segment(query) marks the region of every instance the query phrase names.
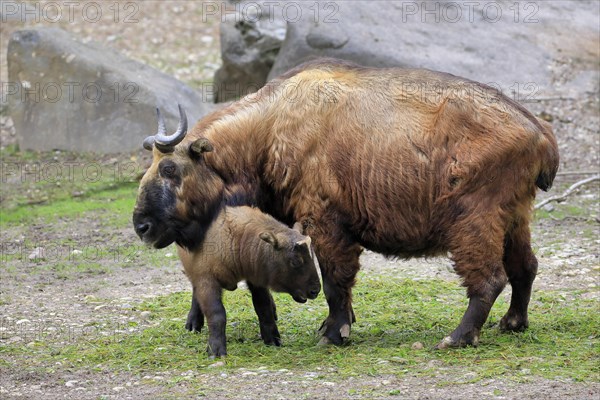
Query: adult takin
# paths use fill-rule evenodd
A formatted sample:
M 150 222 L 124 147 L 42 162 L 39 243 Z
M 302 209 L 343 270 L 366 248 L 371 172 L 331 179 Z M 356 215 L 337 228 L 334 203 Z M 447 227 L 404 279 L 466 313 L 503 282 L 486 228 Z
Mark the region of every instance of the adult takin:
M 186 135 L 186 128 L 166 137 L 163 123 L 157 135 L 146 138 L 145 147 L 153 149 L 153 163 L 142 179 L 133 219 L 136 231 L 146 242 L 160 248 L 174 242 L 192 250 L 200 244 L 206 230 L 232 195 L 238 203 L 256 206 L 288 225 L 298 220 L 312 240 L 321 270 L 329 314 L 322 326 L 322 342 L 340 344 L 349 336 L 354 317 L 351 296 L 362 247 L 393 257 L 431 256 L 449 253 L 466 289 L 470 303 L 458 327 L 438 344 L 438 348 L 478 345 L 481 329 L 497 296 L 509 281 L 512 286 L 511 305 L 499 324 L 503 330 L 520 331 L 528 326 L 528 306 L 538 263 L 531 248 L 529 226 L 536 187 L 549 190 L 559 166 L 557 143 L 549 125 L 491 87 L 445 73 L 419 69 L 369 68 L 335 60 L 319 60 L 302 65 L 265 85 L 262 89 L 204 118 Z
M 206 315 L 209 331 L 209 340 L 208 351 L 211 356 L 226 356 L 226 313 L 221 299 L 222 289 L 235 290 L 239 281 L 245 280 L 251 293 L 255 311 L 259 319 L 260 333 L 265 344 L 278 346 L 282 345 L 276 322 L 276 307 L 268 288 L 278 292 L 287 292 L 299 303 L 316 298 L 320 290 L 320 281 L 310 250 L 310 238 L 301 234 L 298 226 L 291 229 L 253 207 L 224 207 L 208 230 L 202 243 L 193 252 L 178 246 L 178 253 L 186 274 L 193 287 L 192 307 L 188 316 L 186 329 L 200 332 Z

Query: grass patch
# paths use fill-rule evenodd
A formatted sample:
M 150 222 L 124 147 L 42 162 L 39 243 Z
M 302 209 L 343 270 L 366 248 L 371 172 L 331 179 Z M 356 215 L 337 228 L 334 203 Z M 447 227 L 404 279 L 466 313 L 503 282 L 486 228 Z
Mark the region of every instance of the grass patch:
M 341 379 L 349 376 L 390 374 L 437 375 L 452 371 L 469 372 L 468 383 L 501 376 L 517 380 L 526 380 L 533 376 L 570 379 L 578 381 L 597 381 L 599 370 L 599 345 L 597 335 L 600 318 L 596 302 L 579 299 L 566 303 L 560 296 L 545 292 L 535 292 L 530 314 L 531 328 L 523 334 L 503 334 L 488 325 L 483 329 L 480 347 L 442 351 L 435 351 L 431 348 L 456 326 L 466 306 L 463 289 L 453 284 L 437 280 L 418 281 L 361 276 L 354 294 L 354 305 L 358 321 L 353 327 L 351 346 L 341 347 L 317 346 L 316 330 L 326 314 L 324 298 L 303 305 L 295 304 L 288 295 L 276 294 L 275 299 L 278 306 L 279 324 L 284 346 L 280 348 L 267 347 L 259 340 L 257 319 L 253 310 L 249 293 L 241 290 L 225 293 L 225 303 L 228 314 L 228 356 L 224 367 L 217 370 L 256 369 L 266 366 L 269 370 L 332 371 Z M 207 369 L 214 361 L 207 358 L 205 351 L 207 342 L 206 330 L 199 334 L 188 333 L 183 327 L 189 306 L 190 293 L 186 292 L 156 298 L 137 307 L 137 311 L 151 311 L 153 326 L 135 334 L 93 338 L 57 349 L 42 341 L 31 347 L 3 347 L 0 351 L 23 355 L 25 359 L 42 359 L 47 366 L 57 362 L 76 368 L 101 364 L 105 368 L 140 372 L 204 370 L 209 373 L 216 369 Z M 508 306 L 503 299 L 499 298 L 488 321 L 498 321 Z M 412 350 L 411 344 L 418 341 L 424 343 L 424 350 Z
M 28 205 L 22 205 L 9 209 L 0 209 L 0 227 L 4 227 L 40 221 L 51 223 L 60 218 L 74 218 L 91 211 L 107 211 L 110 222 L 120 226 L 127 226 L 135 203 L 138 184 L 134 183 L 125 183 L 119 187 L 105 188 L 96 192 L 92 192 L 82 198 L 65 198 L 56 200 L 51 203 L 34 206 Z
M 579 218 L 593 222 L 593 220 L 589 218 L 590 214 L 590 208 L 581 206 L 564 203 L 552 203 L 554 209 L 550 212 L 543 209 L 539 209 L 535 210 L 535 219 L 550 219 L 561 220 L 568 217 Z
M 84 203 L 97 198 L 107 197 L 108 193 L 137 187 L 139 178 L 143 171 L 135 156 L 117 158 L 89 153 L 19 151 L 16 147 L 10 146 L 0 150 L 0 159 L 2 159 L 2 218 L 11 221 L 11 216 L 27 216 L 28 211 L 47 208 L 57 207 L 60 214 L 61 207 L 68 207 L 72 201 L 76 209 L 80 208 L 76 203 Z

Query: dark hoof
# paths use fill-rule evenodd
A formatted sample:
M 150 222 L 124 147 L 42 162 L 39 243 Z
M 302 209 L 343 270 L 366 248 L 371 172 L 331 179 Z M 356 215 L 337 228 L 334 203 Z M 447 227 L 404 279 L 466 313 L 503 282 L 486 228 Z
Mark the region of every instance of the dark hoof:
M 455 331 L 450 335 L 446 337 L 439 343 L 435 347 L 436 350 L 448 349 L 449 348 L 460 348 L 470 346 L 477 347 L 479 343 L 479 330 L 473 330 L 465 333 L 462 333 Z
M 276 325 L 277 324 L 265 324 L 260 326 L 260 332 L 261 338 L 266 345 L 281 346 L 280 334 Z
M 227 355 L 227 352 L 225 347 L 217 346 L 213 346 L 215 347 L 208 346 L 207 348 L 207 352 L 209 356 L 209 358 L 213 359 L 216 357 L 223 357 Z
M 324 345 L 331 344 L 339 346 L 343 345 L 348 342 L 350 335 L 350 324 L 346 323 L 341 324 L 341 326 L 337 326 L 337 324 L 328 325 L 329 320 L 326 320 L 322 325 L 319 330 L 319 334 L 324 335 L 319 342 L 319 345 Z
M 499 327 L 501 331 L 510 332 L 521 332 L 527 329 L 529 324 L 527 318 L 519 315 L 513 315 L 508 313 L 500 320 Z
M 271 339 L 263 339 L 264 343 L 269 346 L 273 346 L 280 347 L 282 343 L 280 338 L 276 337 L 275 337 Z
M 201 332 L 202 329 L 204 324 L 204 320 L 203 315 L 198 316 L 190 315 L 189 313 L 185 326 L 186 330 L 193 332 Z

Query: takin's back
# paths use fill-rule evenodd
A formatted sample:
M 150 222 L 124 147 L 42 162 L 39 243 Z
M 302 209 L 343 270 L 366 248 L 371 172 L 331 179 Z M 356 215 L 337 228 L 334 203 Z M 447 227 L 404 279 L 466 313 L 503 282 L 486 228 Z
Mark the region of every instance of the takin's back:
M 543 189 L 549 189 L 558 165 L 558 153 L 555 139 L 548 124 L 538 120 L 520 105 L 490 87 L 451 75 L 427 70 L 363 68 L 342 63 L 332 64 L 326 62 L 305 66 L 273 83 L 266 113 L 273 142 L 268 156 L 271 178 L 281 191 L 292 190 L 289 208 L 296 209 L 296 219 L 316 208 L 315 198 L 328 198 L 328 205 L 338 208 L 352 231 L 361 233 L 360 241 L 369 248 L 387 253 L 414 253 L 426 248 L 435 251 L 440 236 L 435 231 L 467 211 L 477 203 L 512 211 L 516 207 L 533 200 L 536 184 Z M 301 164 L 286 170 L 286 176 L 281 175 L 281 165 Z M 389 237 L 382 246 L 382 235 Z

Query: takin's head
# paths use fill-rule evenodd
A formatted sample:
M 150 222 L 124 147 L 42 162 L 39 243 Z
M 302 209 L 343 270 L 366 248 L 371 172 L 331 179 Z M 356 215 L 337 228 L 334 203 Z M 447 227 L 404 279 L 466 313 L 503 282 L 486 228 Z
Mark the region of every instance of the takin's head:
M 273 230 L 266 230 L 260 233 L 259 237 L 273 248 L 269 252 L 268 269 L 269 273 L 268 282 L 268 287 L 277 292 L 289 293 L 296 302 L 304 303 L 309 299 L 315 299 L 320 291 L 321 285 L 311 252 L 311 237 L 301 235 L 297 225 L 292 229 L 287 228 L 283 231 L 279 229 Z
M 133 224 L 136 233 L 144 242 L 157 248 L 163 248 L 175 242 L 185 248 L 192 249 L 202 240 L 206 228 L 217 214 L 222 202 L 224 186 L 223 182 L 203 161 L 204 153 L 212 151 L 212 146 L 204 137 L 188 144 L 177 146 L 184 138 L 187 132 L 187 120 L 184 109 L 179 105 L 180 119 L 177 131 L 171 135 L 166 134 L 165 123 L 157 108 L 158 122 L 158 131 L 156 135 L 145 138 L 143 145 L 145 149 L 153 151 L 153 162 L 142 178 L 133 215 Z

